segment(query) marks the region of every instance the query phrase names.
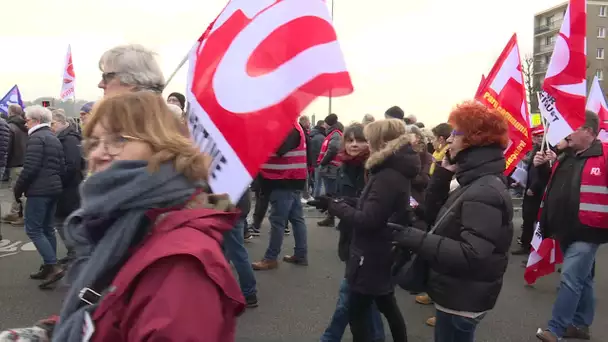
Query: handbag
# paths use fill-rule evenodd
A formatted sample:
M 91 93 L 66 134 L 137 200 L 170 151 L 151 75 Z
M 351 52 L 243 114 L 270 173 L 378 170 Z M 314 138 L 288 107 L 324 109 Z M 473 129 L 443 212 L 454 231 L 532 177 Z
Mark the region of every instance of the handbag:
M 430 267 L 428 261 L 422 258 L 418 258 L 418 255 L 408 250 L 399 247 L 396 252 L 397 254 L 396 261 L 393 266 L 392 271 L 393 278 L 396 284 L 403 289 L 413 294 L 426 292 L 427 282 L 429 277 Z M 436 221 L 434 225 L 428 234 L 433 234 L 448 215 L 456 206 L 462 202 L 462 196 L 473 183 L 461 188 L 460 192 L 452 203 L 442 214 Z M 389 223 L 390 226 L 404 228 L 398 225 Z

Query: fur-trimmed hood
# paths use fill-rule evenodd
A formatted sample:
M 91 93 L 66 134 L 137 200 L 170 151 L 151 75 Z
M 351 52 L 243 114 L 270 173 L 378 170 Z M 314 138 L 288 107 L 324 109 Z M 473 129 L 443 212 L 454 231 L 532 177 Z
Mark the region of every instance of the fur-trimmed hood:
M 365 166 L 372 174 L 384 168 L 392 168 L 399 172 L 408 178 L 413 178 L 419 173 L 421 166 L 420 156 L 413 150 L 411 143 L 411 137 L 407 134 L 405 134 L 387 143 L 385 147 L 378 151 L 372 153 L 368 159 Z

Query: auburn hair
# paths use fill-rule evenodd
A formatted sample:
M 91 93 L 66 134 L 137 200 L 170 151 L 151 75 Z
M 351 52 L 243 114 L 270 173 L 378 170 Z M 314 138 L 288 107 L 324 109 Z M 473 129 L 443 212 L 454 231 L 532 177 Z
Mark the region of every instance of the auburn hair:
M 448 122 L 451 126 L 462 134 L 464 144 L 467 146 L 484 146 L 496 144 L 504 148 L 508 146 L 509 139 L 508 132 L 509 128 L 508 123 L 505 117 L 495 109 L 491 109 L 476 101 L 465 101 L 455 107 L 449 115 Z
M 211 157 L 201 153 L 188 137 L 184 135 L 183 129 L 184 125 L 173 113 L 159 94 L 146 91 L 124 93 L 106 97 L 94 105 L 91 116 L 83 130 L 83 135 L 86 139 L 90 137 L 96 125 L 101 125 L 108 133 L 129 135 L 142 140 L 150 145 L 154 153 L 148 161 L 148 166 L 151 172 L 157 171 L 161 164 L 172 161 L 177 172 L 184 174 L 191 181 L 207 180 Z

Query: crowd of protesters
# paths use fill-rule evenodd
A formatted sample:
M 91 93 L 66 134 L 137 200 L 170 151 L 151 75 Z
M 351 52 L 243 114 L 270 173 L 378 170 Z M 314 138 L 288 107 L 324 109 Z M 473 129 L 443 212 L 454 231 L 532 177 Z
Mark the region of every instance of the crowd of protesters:
M 88 325 L 93 325 L 90 341 L 234 341 L 238 316 L 246 309 L 258 306 L 256 271 L 270 271 L 279 267 L 281 261 L 303 267 L 309 266 L 305 205 L 326 214 L 317 224 L 338 229 L 337 255 L 345 264 L 345 274 L 340 283 L 335 310 L 320 341 L 341 341 L 348 326 L 355 342 L 385 341 L 384 315 L 393 341 L 408 341 L 405 320 L 395 297 L 396 285 L 409 290 L 412 279 L 422 279 L 423 291 L 410 291 L 418 303 L 435 306 L 437 312 L 426 323 L 434 327 L 435 342 L 474 342 L 476 328 L 494 307 L 501 291 L 513 236 L 513 208 L 503 153 L 509 142 L 507 121 L 501 114 L 471 100 L 459 104 L 449 114 L 447 122 L 429 128 L 397 106 L 387 109 L 382 120 L 370 114 L 345 127 L 334 113 L 313 125 L 305 115 L 294 123 L 282 144 L 265 162 L 248 192 L 233 206 L 226 195 L 212 193 L 207 182 L 211 157 L 200 153 L 189 137 L 187 99 L 178 92 L 162 98 L 165 80 L 152 53 L 140 45 L 124 45 L 105 52 L 99 62 L 104 99 L 81 107 L 79 124 L 54 108 L 10 106 L 8 121 L 0 120 L 0 175 L 7 171 L 15 197 L 10 212 L 1 220 L 24 228 L 42 258 L 42 266 L 29 276 L 45 291 L 63 283 L 69 288 L 57 315 L 40 321 L 33 327 L 0 332 L 0 341 L 81 341 Z M 533 130 L 535 148 L 524 164 L 528 174 L 525 191 L 521 245 L 513 255 L 529 254 L 535 217 L 542 206 L 541 225 L 546 226 L 545 235 L 558 238 L 565 256 L 559 290 L 549 325 L 535 334 L 540 341 L 553 342 L 563 337 L 589 339 L 594 310 L 593 283 L 597 247 L 608 241 L 606 197 L 608 193 L 607 146 L 598 141 L 598 117 L 588 112 L 585 125 L 569 136 L 560 150 L 542 149 L 542 127 Z M 268 246 L 262 260 L 251 261 L 244 242 L 261 235 L 262 221 L 269 216 Z M 293 233 L 295 241 L 293 253 L 281 256 L 284 236 Z M 57 230 L 68 251 L 65 258 L 57 258 Z M 251 208 L 253 221 L 247 220 Z

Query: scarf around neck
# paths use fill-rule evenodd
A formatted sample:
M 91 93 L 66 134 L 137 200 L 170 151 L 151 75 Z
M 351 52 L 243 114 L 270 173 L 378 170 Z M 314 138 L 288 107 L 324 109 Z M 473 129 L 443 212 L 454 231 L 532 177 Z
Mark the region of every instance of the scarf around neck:
M 182 175 L 176 172 L 172 163 L 165 163 L 154 174 L 148 171 L 146 161 L 118 161 L 113 163 L 109 169 L 92 175 L 81 185 L 81 208 L 70 215 L 66 221 L 65 233 L 67 242 L 75 248 L 76 258 L 69 271 L 68 278 L 71 285 L 63 304 L 59 322 L 53 334 L 53 341 L 69 342 L 82 340 L 82 331 L 86 312 L 91 314 L 97 305 L 88 305 L 81 301 L 78 295 L 83 288 L 92 287 L 107 272 L 119 266 L 126 256 L 130 247 L 141 231 L 146 212 L 151 209 L 170 207 L 187 201 L 194 193 L 197 187 L 206 187 L 206 183 L 195 184 Z M 102 229 L 106 231 L 92 237 L 89 228 Z M 99 222 L 93 227 L 86 224 L 92 221 Z M 153 228 L 150 224 L 145 229 Z M 105 289 L 94 289 L 99 292 Z

